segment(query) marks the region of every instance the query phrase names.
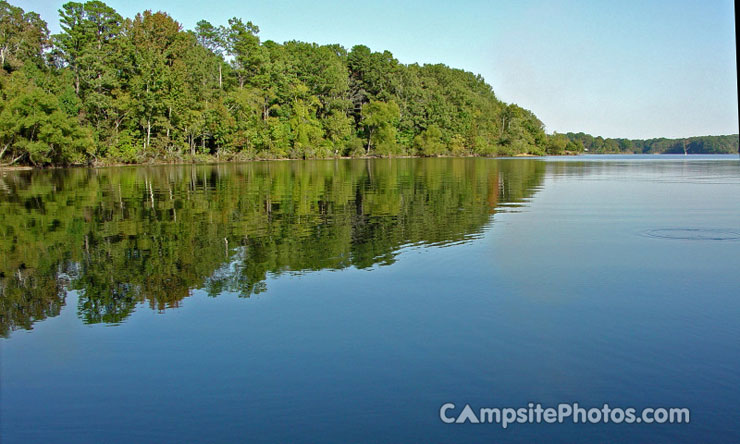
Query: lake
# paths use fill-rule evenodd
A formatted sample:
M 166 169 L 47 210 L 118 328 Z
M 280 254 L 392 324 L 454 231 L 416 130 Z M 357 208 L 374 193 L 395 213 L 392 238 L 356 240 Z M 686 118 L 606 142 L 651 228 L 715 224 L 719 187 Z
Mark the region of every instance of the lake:
M 681 442 L 740 442 L 740 161 L 737 156 L 591 156 L 514 159 L 389 159 L 264 162 L 260 163 L 0 172 L 0 435 L 3 443 L 253 442 L 266 443 Z M 511 424 L 445 424 L 439 414 L 444 403 L 475 408 L 547 406 L 576 402 L 585 407 L 690 408 L 690 424 Z

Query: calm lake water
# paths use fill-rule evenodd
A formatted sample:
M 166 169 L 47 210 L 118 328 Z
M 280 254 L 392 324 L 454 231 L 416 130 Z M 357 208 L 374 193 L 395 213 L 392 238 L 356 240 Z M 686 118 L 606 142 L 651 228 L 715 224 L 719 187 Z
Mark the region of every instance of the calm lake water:
M 249 442 L 254 443 L 693 442 L 740 443 L 740 161 L 737 156 L 582 156 L 573 158 L 517 159 L 397 159 L 259 163 L 234 165 L 83 169 L 0 173 L 0 437 L 3 443 Z M 690 407 L 691 424 L 514 424 L 505 430 L 495 424 L 443 424 L 438 409 L 446 402 L 475 407 L 526 407 L 530 401 L 548 406 L 574 401 L 586 407 Z

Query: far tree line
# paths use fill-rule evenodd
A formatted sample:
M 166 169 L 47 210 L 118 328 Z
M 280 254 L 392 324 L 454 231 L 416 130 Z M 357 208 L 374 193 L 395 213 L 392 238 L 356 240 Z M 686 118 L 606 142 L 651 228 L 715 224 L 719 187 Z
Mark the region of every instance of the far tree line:
M 576 133 L 569 132 L 565 134 L 555 134 L 549 137 L 547 151 L 551 154 L 560 154 L 567 151 L 574 152 L 584 152 L 600 154 L 614 153 L 629 154 L 727 154 L 738 153 L 739 143 L 738 134 L 717 136 L 706 136 L 672 139 L 664 138 L 642 139 L 610 138 L 596 137 L 582 132 Z
M 575 135 L 545 135 L 544 125 L 531 111 L 500 101 L 481 76 L 442 65 L 401 64 L 389 51 L 375 52 L 365 46 L 345 47 L 293 41 L 282 43 L 259 39 L 259 26 L 235 17 L 218 26 L 203 20 L 189 31 L 165 12 L 146 11 L 126 19 L 102 1 L 68 2 L 59 9 L 61 32 L 52 36 L 41 16 L 0 0 L 0 165 L 88 165 L 93 164 L 355 156 L 560 154 L 567 151 L 615 152 L 611 140 Z M 633 142 L 624 150 L 618 139 L 619 151 L 664 152 L 663 145 L 654 144 L 646 151 L 645 144 Z

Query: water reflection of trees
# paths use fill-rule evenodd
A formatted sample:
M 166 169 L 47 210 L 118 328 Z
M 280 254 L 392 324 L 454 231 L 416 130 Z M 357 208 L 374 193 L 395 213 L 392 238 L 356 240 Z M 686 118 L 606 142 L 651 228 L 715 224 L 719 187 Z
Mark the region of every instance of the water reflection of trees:
M 267 274 L 392 264 L 400 247 L 409 244 L 439 244 L 462 241 L 480 232 L 499 204 L 523 201 L 541 184 L 545 165 L 537 161 L 470 159 L 389 159 L 365 161 L 274 162 L 233 165 L 122 168 L 93 170 L 83 169 L 5 173 L 0 188 L 0 335 L 18 328 L 30 328 L 34 321 L 59 314 L 69 288 L 79 290 L 78 314 L 85 323 L 120 323 L 142 302 L 157 310 L 175 307 L 194 289 L 203 289 L 213 296 L 229 290 L 245 297 L 264 291 Z

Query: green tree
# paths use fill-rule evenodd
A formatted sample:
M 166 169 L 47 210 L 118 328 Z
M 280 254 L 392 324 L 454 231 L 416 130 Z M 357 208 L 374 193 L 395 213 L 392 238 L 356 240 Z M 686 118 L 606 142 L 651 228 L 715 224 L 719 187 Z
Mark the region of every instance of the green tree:
M 10 166 L 24 160 L 35 166 L 80 164 L 86 162 L 93 145 L 92 137 L 78 124 L 75 118 L 71 118 L 61 109 L 57 97 L 37 87 L 21 71 L 8 76 L 0 77 L 0 150 L 0 162 Z
M 219 89 L 223 89 L 223 83 L 224 55 L 226 51 L 226 45 L 227 39 L 226 30 L 222 27 L 216 28 L 209 22 L 205 20 L 201 20 L 196 25 L 195 34 L 200 45 L 215 56 L 213 61 L 218 73 L 218 83 Z
M 294 157 L 323 157 L 327 154 L 316 156 L 323 137 L 323 131 L 320 123 L 316 116 L 316 110 L 320 105 L 319 100 L 315 97 L 311 96 L 306 100 L 299 98 L 295 99 L 292 108 L 292 115 L 289 121 L 293 138 Z
M 563 134 L 555 133 L 548 137 L 546 150 L 547 154 L 554 155 L 558 155 L 564 153 L 568 146 L 568 138 Z
M 243 88 L 249 81 L 252 85 L 259 85 L 265 81 L 263 67 L 268 62 L 267 53 L 260 45 L 259 32 L 259 27 L 250 22 L 245 23 L 240 19 L 235 17 L 229 20 L 229 26 L 225 30 L 226 53 L 232 58 L 233 71 L 237 79 L 239 88 Z
M 128 81 L 134 117 L 142 148 L 145 152 L 152 151 L 151 156 L 172 147 L 173 131 L 178 125 L 178 119 L 182 117 L 183 109 L 188 103 L 186 95 L 189 93 L 187 56 L 197 44 L 193 36 L 181 31 L 181 25 L 165 13 L 146 11 L 137 15 L 127 30 L 127 55 L 133 68 Z M 150 150 L 153 141 L 157 141 L 157 149 Z
M 419 135 L 414 138 L 414 146 L 417 152 L 424 156 L 437 156 L 444 153 L 447 150 L 443 139 L 443 135 L 440 129 L 434 125 L 432 125 Z
M 371 101 L 380 101 L 387 102 L 393 100 L 398 90 L 397 82 L 399 67 L 398 62 L 388 50 L 381 53 L 373 52 L 367 47 L 363 45 L 355 45 L 347 55 L 347 64 L 349 71 L 350 100 L 352 101 L 352 112 L 357 122 L 361 120 L 362 109 L 365 104 Z
M 120 71 L 118 40 L 120 35 L 123 19 L 116 11 L 100 1 L 90 1 L 85 3 L 71 2 L 64 4 L 60 12 L 60 22 L 63 33 L 53 36 L 55 47 L 54 56 L 60 65 L 66 67 L 73 73 L 75 94 L 79 97 L 81 105 L 80 109 L 83 120 L 90 123 L 95 128 L 95 133 L 101 144 L 101 151 L 105 151 L 108 144 L 115 143 L 116 120 L 120 115 L 120 110 L 114 103 L 114 91 L 120 89 Z
M 398 105 L 392 101 L 387 103 L 378 101 L 371 101 L 363 106 L 362 111 L 362 122 L 367 134 L 367 143 L 366 154 L 370 154 L 371 147 L 374 147 L 379 154 L 384 155 L 393 154 L 397 152 L 396 134 L 396 125 L 400 115 L 400 111 Z
M 25 63 L 30 62 L 38 66 L 43 66 L 43 53 L 49 46 L 49 32 L 46 23 L 35 12 L 26 12 L 21 8 L 10 5 L 6 0 L 0 0 L 0 70 L 11 71 L 20 69 Z

